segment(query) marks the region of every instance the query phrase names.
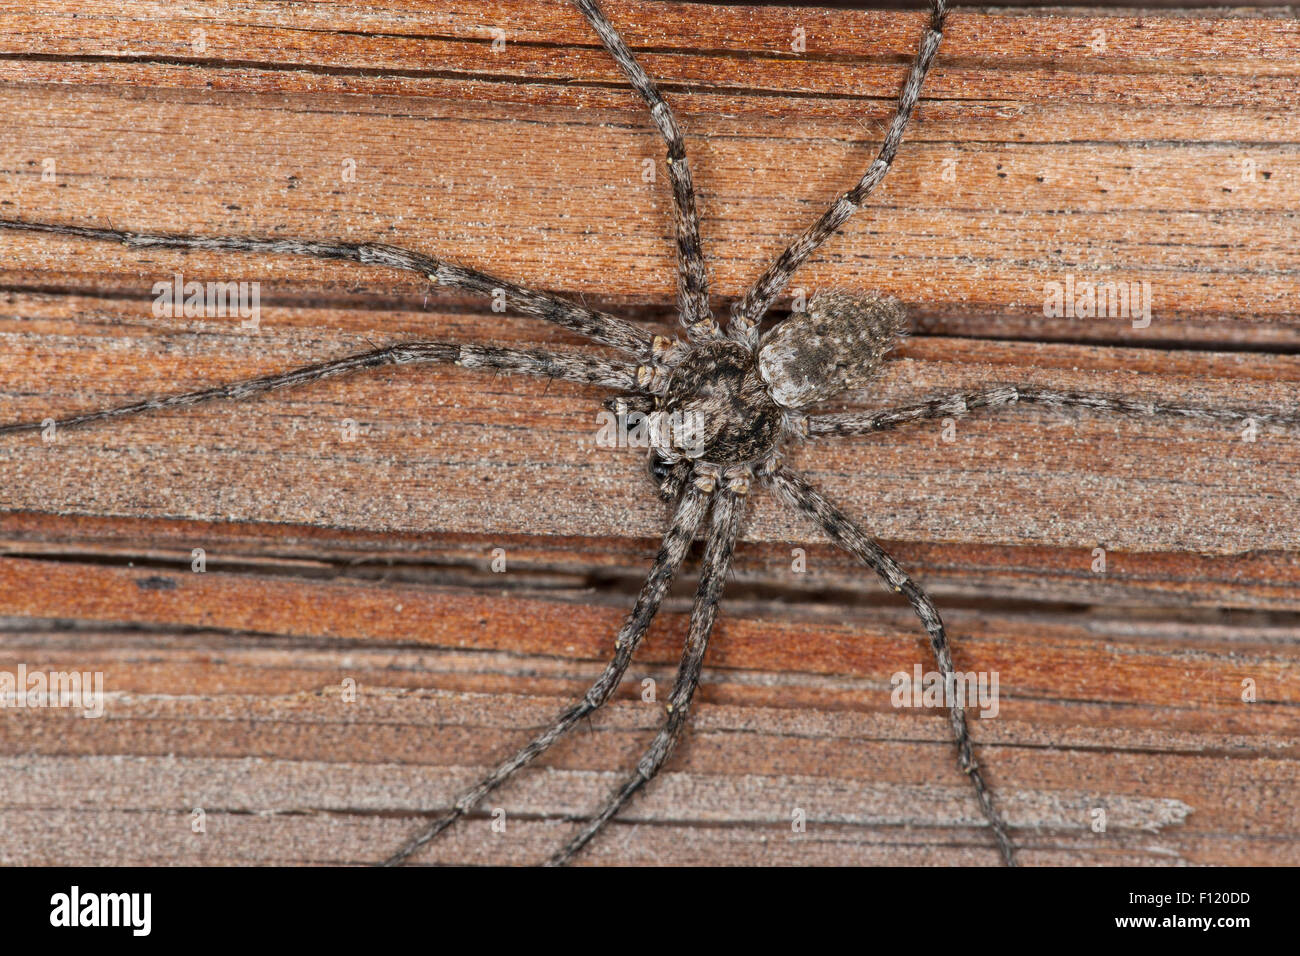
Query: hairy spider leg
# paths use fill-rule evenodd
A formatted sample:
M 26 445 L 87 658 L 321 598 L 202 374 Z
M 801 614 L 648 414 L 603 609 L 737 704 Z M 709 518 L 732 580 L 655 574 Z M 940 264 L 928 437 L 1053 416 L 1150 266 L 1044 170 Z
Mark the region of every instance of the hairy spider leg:
M 938 611 L 929 597 L 881 547 L 797 473 L 787 468 L 777 467 L 764 476 L 779 495 L 810 519 L 838 545 L 856 556 L 877 573 L 887 587 L 908 599 L 928 634 L 942 676 L 947 682 L 953 673 L 953 663 L 945 629 Z M 991 825 L 1001 855 L 1007 865 L 1016 866 L 1015 853 L 1005 821 L 993 802 L 992 796 L 975 759 L 963 708 L 950 700 L 950 721 L 957 746 L 959 767 L 970 779 L 982 812 Z
M 240 400 L 265 392 L 304 385 L 346 373 L 385 366 L 431 362 L 533 374 L 583 383 L 625 389 L 636 389 L 636 367 L 578 356 L 527 350 L 448 343 L 406 343 L 294 369 L 285 372 L 168 396 L 146 399 L 115 407 L 100 409 L 61 418 L 0 425 L 0 435 L 39 430 L 53 425 L 56 429 L 82 425 L 104 419 L 124 417 L 172 407 L 191 406 L 214 400 Z
M 771 306 L 772 302 L 816 249 L 835 234 L 864 203 L 868 195 L 884 178 L 894 159 L 941 41 L 944 22 L 947 12 L 947 0 L 931 0 L 929 22 L 921 41 L 918 53 L 900 93 L 895 114 L 877 156 L 857 185 L 841 196 L 772 262 L 741 299 L 733 304 L 728 332 L 733 336 L 752 340 L 757 337 L 758 322 Z
M 1294 415 L 1192 406 L 1106 396 L 1098 394 L 1062 391 L 1032 386 L 999 385 L 980 390 L 951 393 L 914 405 L 897 407 L 871 413 L 851 413 L 810 416 L 805 420 L 804 431 L 810 437 L 864 435 L 923 420 L 960 416 L 977 410 L 1021 403 L 1060 408 L 1080 408 L 1142 416 L 1174 416 L 1197 420 L 1245 423 L 1295 425 L 1300 424 L 1300 414 Z
M 295 239 L 273 239 L 250 237 L 211 237 L 142 233 L 116 230 L 0 219 L 0 229 L 37 232 L 121 243 L 130 247 L 226 250 L 298 255 L 325 260 L 344 260 L 416 272 L 436 284 L 489 297 L 500 296 L 508 306 L 524 314 L 535 316 L 626 352 L 643 357 L 653 356 L 657 351 L 652 333 L 612 315 L 575 304 L 553 294 L 536 291 L 467 267 L 386 244 L 329 242 Z
M 591 25 L 632 86 L 649 107 L 651 117 L 667 146 L 667 168 L 673 195 L 677 258 L 677 296 L 680 319 L 692 339 L 714 337 L 720 334 L 709 305 L 706 267 L 702 249 L 695 191 L 681 129 L 673 113 L 653 82 L 636 60 L 624 40 L 594 0 L 575 0 L 576 5 Z
M 688 633 L 675 683 L 666 707 L 667 715 L 662 727 L 638 763 L 636 771 L 610 797 L 596 815 L 589 819 L 567 845 L 551 858 L 547 865 L 555 866 L 567 864 L 614 816 L 640 788 L 657 774 L 674 749 L 687 722 L 691 700 L 699 684 L 704 659 L 726 577 L 731 566 L 748 485 L 747 479 L 729 481 L 723 477 L 723 484 L 714 495 L 710 527 Z
M 657 364 L 652 368 L 523 350 L 436 343 L 398 345 L 253 380 L 78 415 L 55 422 L 64 426 L 215 399 L 236 399 L 365 368 L 425 361 L 526 372 L 629 390 L 628 404 L 650 402 L 647 385 L 657 380 L 658 363 L 672 364 L 681 350 L 622 319 L 464 267 L 392 246 L 285 239 L 181 236 L 0 220 L 2 228 L 119 242 L 129 246 L 278 253 L 347 260 L 414 271 L 439 284 L 475 293 L 505 297 L 506 304 Z M 742 499 L 733 487 L 714 492 L 711 476 L 690 476 L 690 465 L 680 461 L 668 476 L 668 490 L 687 485 L 664 545 L 620 638 L 615 659 L 575 709 L 588 704 L 598 690 L 611 695 L 627 666 L 610 676 L 626 646 L 627 661 L 663 597 L 660 592 L 646 611 L 642 604 L 659 576 L 675 574 L 713 494 L 714 516 L 690 632 L 666 723 L 632 778 L 552 862 L 567 862 L 666 761 L 685 723 L 739 527 Z M 808 437 L 867 434 L 910 422 L 1021 402 L 1149 415 L 1165 414 L 1212 420 L 1296 424 L 1300 416 L 1229 411 L 1018 386 L 998 386 L 980 391 L 950 394 L 921 404 L 869 414 L 822 415 L 790 420 Z M 807 257 L 842 226 L 888 172 L 941 40 L 947 0 L 932 0 L 930 21 L 880 153 L 861 180 L 771 264 L 733 311 L 731 332 L 744 340 L 755 338 L 757 322 Z M 704 316 L 687 325 L 703 336 L 711 324 L 693 188 L 678 126 L 669 108 L 595 3 L 574 0 L 647 104 L 668 146 L 678 233 L 679 295 L 683 316 Z M 905 595 L 924 624 L 943 673 L 952 674 L 952 660 L 942 622 L 932 602 L 888 554 L 798 475 L 773 464 L 763 472 L 764 479 L 843 547 L 872 567 L 891 588 Z M 961 766 L 971 777 L 1006 862 L 1014 863 L 1014 851 L 974 758 L 963 714 L 956 708 L 951 715 Z M 550 745 L 532 753 L 527 747 L 497 771 L 526 756 L 489 790 Z M 43 427 L 41 422 L 0 427 L 0 434 Z M 681 551 L 663 561 L 671 539 Z M 644 615 L 644 625 L 628 631 Z
M 485 796 L 550 747 L 577 722 L 603 706 L 614 694 L 684 560 L 707 508 L 710 496 L 707 487 L 691 483 L 684 490 L 669 528 L 633 607 L 616 638 L 614 656 L 583 697 L 564 711 L 541 733 L 528 744 L 457 798 L 451 810 L 414 836 L 384 863 L 389 866 L 399 864 L 476 806 Z

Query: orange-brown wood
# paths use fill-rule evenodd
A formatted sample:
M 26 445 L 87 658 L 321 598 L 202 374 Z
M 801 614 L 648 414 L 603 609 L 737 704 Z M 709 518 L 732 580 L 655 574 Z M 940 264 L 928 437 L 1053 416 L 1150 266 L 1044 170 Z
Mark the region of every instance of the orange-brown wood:
M 598 672 L 667 520 L 644 476 L 644 452 L 596 447 L 601 389 L 433 367 L 384 370 L 238 404 L 217 403 L 58 435 L 0 436 L 0 669 L 102 671 L 108 698 L 100 720 L 53 708 L 0 710 L 0 863 L 375 862 L 462 787 L 525 740 Z M 870 438 L 802 444 L 789 458 L 878 536 L 934 594 L 951 628 L 958 668 L 999 673 L 1000 712 L 971 729 L 1027 864 L 1300 863 L 1296 654 L 1300 629 L 1300 432 L 1014 408 Z M 0 216 L 157 231 L 368 239 L 401 244 L 585 300 L 671 331 L 672 225 L 660 140 L 582 18 L 566 3 L 232 4 L 66 2 L 0 12 Z M 880 288 L 909 302 L 917 325 L 874 389 L 834 407 L 868 409 L 962 388 L 1010 381 L 1276 412 L 1300 406 L 1300 164 L 1294 106 L 1300 91 L 1300 29 L 1293 18 L 958 11 L 897 164 L 871 202 L 798 278 L 800 287 Z M 801 521 L 761 494 L 753 500 L 689 736 L 663 775 L 582 858 L 589 863 L 996 863 L 996 855 L 955 761 L 942 712 L 891 707 L 890 676 L 929 659 L 911 612 Z M 0 231 L 0 422 L 38 418 L 264 373 L 407 339 L 489 342 L 601 353 L 574 336 L 382 270 L 277 257 L 168 253 Z M 666 91 L 686 127 L 717 311 L 869 162 L 923 22 L 918 14 L 607 1 L 606 9 Z M 677 587 L 617 701 L 490 800 L 510 821 L 502 835 L 481 815 L 422 850 L 421 862 L 527 862 L 542 860 L 635 762 L 662 710 L 641 698 L 646 678 L 666 695 L 693 589 L 689 574 Z M 152 287 L 179 272 L 189 281 L 259 281 L 262 321 L 155 317 Z M 1150 282 L 1152 321 L 1045 316 L 1047 284 L 1069 279 Z M 206 810 L 207 834 L 190 831 L 194 808 Z

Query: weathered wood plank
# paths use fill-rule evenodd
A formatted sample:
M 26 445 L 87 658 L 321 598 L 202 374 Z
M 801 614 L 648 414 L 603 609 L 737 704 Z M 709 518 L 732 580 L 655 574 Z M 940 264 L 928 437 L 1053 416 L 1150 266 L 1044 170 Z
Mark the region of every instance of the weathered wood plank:
M 67 845 L 109 863 L 368 862 L 382 857 L 429 811 L 528 736 L 595 674 L 664 524 L 637 450 L 596 448 L 598 390 L 435 367 L 373 373 L 242 404 L 219 404 L 60 435 L 0 438 L 0 668 L 102 670 L 109 696 L 105 718 L 7 708 L 0 723 L 2 863 L 68 862 Z M 952 443 L 935 427 L 795 448 L 790 458 L 883 538 L 940 598 L 962 668 L 999 673 L 1001 713 L 972 729 L 1029 864 L 1297 864 L 1300 432 L 1265 427 L 1249 442 L 1235 428 L 1010 409 L 959 422 Z M 172 4 L 64 2 L 0 10 L 0 214 L 139 229 L 378 239 L 407 245 L 609 306 L 666 329 L 674 290 L 666 182 L 642 180 L 662 151 L 636 101 L 567 3 Z M 885 288 L 911 304 L 919 331 L 891 359 L 878 387 L 837 407 L 865 408 L 1008 380 L 1272 411 L 1299 405 L 1300 155 L 1292 106 L 1300 89 L 1300 28 L 1276 16 L 957 12 L 898 164 L 872 203 L 800 278 L 805 287 Z M 889 676 L 928 659 L 911 615 L 826 541 L 760 495 L 753 503 L 692 733 L 658 784 L 593 849 L 586 863 L 995 863 L 936 712 L 891 707 Z M 580 339 L 378 270 L 275 258 L 152 252 L 0 233 L 0 421 L 49 415 L 266 372 L 403 339 L 491 342 L 591 351 Z M 920 29 L 918 14 L 607 1 L 609 11 L 668 91 L 687 128 L 718 309 L 867 162 Z M 639 681 L 670 681 L 692 583 L 681 582 L 618 701 L 496 798 L 511 820 L 503 836 L 478 817 L 428 848 L 421 861 L 524 863 L 542 859 L 634 760 L 658 717 Z M 261 327 L 241 332 L 237 318 L 155 318 L 151 287 L 180 271 L 187 279 L 260 281 Z M 1069 277 L 1151 282 L 1153 321 L 1045 316 L 1044 287 Z M 208 811 L 208 834 L 190 832 L 193 807 Z M 793 808 L 808 810 L 808 832 L 791 833 Z M 190 572 L 192 549 L 206 549 L 207 573 Z M 808 37 L 804 55 L 788 49 L 796 26 Z
M 14 712 L 3 725 L 5 750 L 21 743 L 8 798 L 11 810 L 54 805 L 84 810 L 125 802 L 141 811 L 169 811 L 172 826 L 185 827 L 194 805 L 210 813 L 323 814 L 341 819 L 440 804 L 583 686 L 601 649 L 579 615 L 594 615 L 609 632 L 620 614 L 567 597 L 512 601 L 519 629 L 491 615 L 495 595 L 441 593 L 435 607 L 414 587 L 378 587 L 438 633 L 413 628 L 388 637 L 368 623 L 302 643 L 252 636 L 232 641 L 229 617 L 213 612 L 204 631 L 38 630 L 18 639 L 7 652 L 21 660 L 30 648 L 45 654 L 48 666 L 102 669 L 111 701 L 102 720 L 49 709 Z M 1168 862 L 1284 862 L 1293 855 L 1295 739 L 1287 739 L 1296 690 L 1276 629 L 1136 627 L 1121 614 L 1106 622 L 960 612 L 949 616 L 959 641 L 959 667 L 1000 669 L 1008 684 L 998 717 L 974 727 L 1031 858 L 1100 862 L 1139 848 Z M 810 842 L 833 839 L 849 861 L 888 843 L 896 860 L 934 863 L 933 842 L 953 841 L 955 858 L 990 863 L 994 855 L 967 829 L 978 814 L 964 788 L 942 783 L 950 758 L 942 716 L 889 706 L 889 673 L 907 668 L 921 650 L 906 615 L 894 609 L 776 620 L 770 607 L 740 607 L 722 623 L 694 732 L 665 781 L 627 817 L 627 824 L 700 825 L 706 831 L 719 825 L 748 827 L 754 844 L 730 861 L 759 861 L 787 838 L 793 808 L 808 803 Z M 636 698 L 645 677 L 668 681 L 682 616 L 674 613 L 657 628 L 621 702 L 544 759 L 550 771 L 527 774 L 492 801 L 525 824 L 581 814 L 643 745 L 659 709 Z M 292 604 L 256 595 L 278 581 L 239 580 L 268 629 L 294 617 Z M 502 849 L 477 830 L 479 845 L 458 839 L 429 858 L 489 860 Z M 78 568 L 84 591 L 105 596 L 122 592 L 117 569 Z M 1245 705 L 1239 695 L 1241 674 L 1254 675 L 1267 702 Z M 178 620 L 206 602 L 179 599 L 151 620 Z M 504 852 L 509 860 L 526 860 L 542 851 L 533 839 Z M 672 860 L 671 851 L 641 848 L 621 860 Z M 1107 809 L 1107 834 L 1091 833 L 1091 810 Z M 786 862 L 814 862 L 825 856 L 787 848 Z M 358 683 L 355 703 L 339 693 L 348 676 Z M 311 860 L 339 860 L 328 841 Z M 1019 645 L 1033 642 L 1033 658 L 1017 656 Z M 125 761 L 96 757 L 106 752 L 135 755 Z
M 643 182 L 644 160 L 659 160 L 660 147 L 635 101 L 567 3 L 516 5 L 285 8 L 252 3 L 196 14 L 149 2 L 70 20 L 68 11 L 14 14 L 0 33 L 13 58 L 5 62 L 0 166 L 10 171 L 8 202 L 29 216 L 145 227 L 395 239 L 551 287 L 625 301 L 672 301 L 665 185 Z M 1245 17 L 1030 17 L 959 12 L 900 164 L 847 233 L 808 268 L 804 283 L 889 288 L 945 330 L 1015 329 L 1038 337 L 1295 344 L 1299 176 L 1291 117 L 1300 36 L 1293 20 Z M 694 5 L 640 4 L 613 7 L 635 46 L 650 46 L 646 66 L 666 81 L 688 125 L 717 295 L 736 295 L 770 254 L 865 166 L 915 41 L 919 16 L 855 11 L 722 9 L 705 25 Z M 110 249 L 75 249 L 39 238 L 0 236 L 4 282 L 142 293 L 139 260 Z M 1117 320 L 1046 319 L 1042 289 L 1069 274 L 1151 282 L 1155 319 L 1145 330 Z M 277 294 L 351 290 L 363 282 L 374 296 L 423 293 L 416 279 L 281 262 L 274 276 L 258 269 Z M 186 271 L 247 271 L 247 262 L 191 257 Z M 812 39 L 802 57 L 788 51 L 796 26 Z M 64 172 L 57 185 L 40 182 L 45 158 Z M 493 53 L 491 28 L 507 31 L 506 49 Z M 344 160 L 356 161 L 356 180 L 342 179 Z M 191 46 L 195 29 L 205 30 L 202 52 Z

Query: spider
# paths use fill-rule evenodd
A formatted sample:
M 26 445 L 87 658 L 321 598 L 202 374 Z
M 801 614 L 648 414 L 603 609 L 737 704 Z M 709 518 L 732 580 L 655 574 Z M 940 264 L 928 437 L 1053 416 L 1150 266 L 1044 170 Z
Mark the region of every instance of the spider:
M 607 405 L 620 415 L 644 415 L 650 426 L 650 471 L 659 496 L 673 505 L 669 527 L 631 611 L 616 636 L 614 654 L 588 691 L 524 747 L 459 797 L 445 813 L 414 834 L 384 862 L 398 865 L 473 809 L 496 788 L 551 747 L 567 730 L 611 700 L 699 531 L 706 536 L 700 575 L 681 661 L 660 728 L 631 775 L 548 862 L 570 862 L 665 764 L 686 727 L 749 495 L 759 484 L 771 490 L 908 600 L 924 628 L 941 674 L 950 687 L 955 674 L 950 646 L 940 614 L 926 592 L 869 535 L 781 459 L 790 442 L 872 434 L 908 424 L 1019 403 L 1144 415 L 1171 415 L 1217 421 L 1300 422 L 1300 417 L 1168 404 L 1005 383 L 868 414 L 810 414 L 809 409 L 841 393 L 868 385 L 908 325 L 902 304 L 886 295 L 823 291 L 763 334 L 759 323 L 803 263 L 848 220 L 887 175 L 941 42 L 948 0 L 930 0 L 929 18 L 878 155 L 861 178 L 770 263 L 721 324 L 712 313 L 692 178 L 680 126 L 667 103 L 595 0 L 573 0 L 649 110 L 665 145 L 675 216 L 678 310 L 685 338 L 658 336 L 620 318 L 453 263 L 390 245 L 285 239 L 155 234 L 1 219 L 0 228 L 119 242 L 129 246 L 291 254 L 411 270 L 437 285 L 498 298 L 516 310 L 574 331 L 623 354 L 618 360 L 556 355 L 537 350 L 425 342 L 400 344 L 254 379 L 54 419 L 55 429 L 219 399 L 238 399 L 385 365 L 436 363 L 533 374 L 619 390 Z M 958 767 L 969 780 L 1002 862 L 1015 866 L 1017 848 L 978 763 L 962 705 L 947 698 Z M 42 430 L 49 421 L 0 425 L 0 434 Z

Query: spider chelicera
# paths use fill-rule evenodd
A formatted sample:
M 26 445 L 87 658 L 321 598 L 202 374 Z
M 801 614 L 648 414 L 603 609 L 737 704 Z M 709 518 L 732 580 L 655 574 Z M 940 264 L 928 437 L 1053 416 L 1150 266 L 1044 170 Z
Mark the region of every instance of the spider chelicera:
M 661 728 L 630 776 L 549 862 L 565 864 L 663 767 L 686 725 L 741 524 L 746 496 L 762 484 L 804 514 L 835 543 L 855 555 L 911 604 L 926 631 L 942 677 L 952 686 L 953 662 L 943 623 L 931 599 L 871 537 L 781 460 L 782 447 L 791 441 L 869 434 L 910 423 L 1020 402 L 1147 415 L 1165 414 L 1219 421 L 1298 422 L 1300 417 L 1175 405 L 1034 387 L 999 385 L 869 414 L 806 415 L 805 409 L 870 381 L 907 325 L 901 304 L 885 296 L 823 292 L 762 335 L 758 324 L 809 256 L 844 224 L 887 173 L 941 42 L 947 0 L 931 0 L 929 20 L 879 153 L 858 184 L 841 196 L 771 263 L 720 325 L 711 312 L 693 185 L 681 131 L 668 105 L 594 0 L 574 0 L 645 104 L 665 143 L 675 211 L 678 304 L 685 340 L 658 335 L 612 315 L 442 260 L 388 245 L 299 240 L 154 234 L 0 219 L 0 228 L 119 242 L 129 246 L 273 253 L 352 261 L 414 271 L 438 285 L 503 299 L 508 306 L 580 333 L 623 354 L 621 361 L 561 355 L 534 350 L 424 342 L 401 344 L 260 378 L 58 419 L 0 426 L 0 434 L 65 427 L 215 399 L 239 399 L 367 368 L 429 362 L 534 374 L 616 389 L 624 393 L 610 403 L 619 414 L 647 416 L 651 443 L 651 471 L 661 496 L 674 505 L 671 522 L 637 600 L 616 638 L 614 655 L 589 690 L 522 749 L 457 799 L 450 809 L 408 840 L 386 862 L 400 864 L 613 696 L 699 530 L 707 524 L 701 572 L 682 658 Z M 976 761 L 963 707 L 947 696 L 959 767 L 969 779 L 1003 862 L 1016 864 L 1011 835 Z

